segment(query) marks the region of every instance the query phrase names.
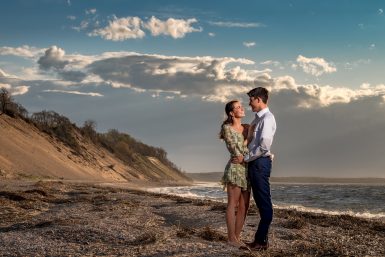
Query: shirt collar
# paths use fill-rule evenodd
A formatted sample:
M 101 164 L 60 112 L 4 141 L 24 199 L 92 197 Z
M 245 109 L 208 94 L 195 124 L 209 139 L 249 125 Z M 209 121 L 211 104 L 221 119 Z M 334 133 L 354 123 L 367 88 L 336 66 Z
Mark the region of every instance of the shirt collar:
M 261 118 L 265 113 L 269 112 L 269 108 L 267 107 L 265 108 L 260 111 L 256 113 L 256 117 Z

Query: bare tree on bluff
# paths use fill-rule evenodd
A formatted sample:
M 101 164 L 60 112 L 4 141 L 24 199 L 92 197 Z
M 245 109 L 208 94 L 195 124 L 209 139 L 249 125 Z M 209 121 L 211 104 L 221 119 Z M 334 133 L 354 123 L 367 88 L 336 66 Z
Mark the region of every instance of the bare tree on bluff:
M 86 120 L 84 123 L 82 129 L 81 127 L 81 131 L 84 136 L 89 138 L 92 142 L 97 143 L 98 143 L 98 136 L 96 130 L 97 124 L 95 121 L 91 120 Z
M 5 114 L 11 117 L 20 117 L 26 120 L 28 119 L 28 111 L 21 105 L 15 102 L 12 98 L 11 94 L 5 88 L 1 88 L 0 93 L 0 115 Z
M 6 113 L 7 107 L 12 103 L 12 99 L 10 94 L 5 88 L 1 88 L 0 95 L 0 115 L 3 115 L 1 114 Z

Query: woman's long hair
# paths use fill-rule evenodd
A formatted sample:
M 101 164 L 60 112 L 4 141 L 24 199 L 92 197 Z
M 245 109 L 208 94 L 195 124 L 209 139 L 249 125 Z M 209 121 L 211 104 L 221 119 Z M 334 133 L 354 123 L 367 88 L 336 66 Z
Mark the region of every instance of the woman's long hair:
M 225 112 L 227 117 L 226 118 L 223 122 L 221 126 L 221 129 L 219 134 L 219 138 L 222 139 L 224 138 L 223 131 L 223 129 L 224 125 L 231 124 L 233 124 L 233 118 L 230 114 L 234 109 L 234 103 L 239 102 L 238 100 L 233 100 L 229 102 L 225 105 Z

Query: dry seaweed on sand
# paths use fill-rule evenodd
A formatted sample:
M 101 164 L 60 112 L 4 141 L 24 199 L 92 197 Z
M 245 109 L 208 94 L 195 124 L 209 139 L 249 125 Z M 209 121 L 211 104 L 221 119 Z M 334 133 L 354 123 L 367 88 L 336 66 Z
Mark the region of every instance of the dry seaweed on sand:
M 182 225 L 178 225 L 176 229 L 176 236 L 182 238 L 191 238 L 196 232 L 196 230 L 190 227 Z
M 290 229 L 301 229 L 305 228 L 307 224 L 304 218 L 300 217 L 289 217 L 288 219 L 283 222 L 282 223 L 282 227 Z
M 215 205 L 214 203 L 210 209 L 211 211 L 215 211 L 222 212 L 222 213 L 226 212 L 227 207 L 226 204 L 222 203 L 215 203 Z
M 226 241 L 227 238 L 223 235 L 214 229 L 209 226 L 205 226 L 199 233 L 199 236 L 204 239 L 208 241 Z

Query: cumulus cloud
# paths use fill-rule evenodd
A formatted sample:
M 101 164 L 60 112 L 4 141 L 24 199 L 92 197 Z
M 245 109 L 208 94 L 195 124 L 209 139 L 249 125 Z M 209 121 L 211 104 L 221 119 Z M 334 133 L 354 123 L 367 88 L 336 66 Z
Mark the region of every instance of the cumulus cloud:
M 117 41 L 121 41 L 129 39 L 137 39 L 143 38 L 146 34 L 143 30 L 149 30 L 152 36 L 158 36 L 162 35 L 169 36 L 176 39 L 185 37 L 186 34 L 194 32 L 201 32 L 203 28 L 195 28 L 191 25 L 198 21 L 194 18 L 185 20 L 181 19 L 168 18 L 167 20 L 161 20 L 153 16 L 147 21 L 143 21 L 140 17 L 135 17 L 117 18 L 115 15 L 111 21 L 109 21 L 109 25 L 103 28 L 93 30 L 93 31 L 87 34 L 90 36 L 100 36 L 107 40 Z
M 196 32 L 200 32 L 203 30 L 200 28 L 198 29 L 191 26 L 198 21 L 194 18 L 185 20 L 179 19 L 170 18 L 165 21 L 160 20 L 153 16 L 148 21 L 144 23 L 144 27 L 150 31 L 153 36 L 166 35 L 176 39 L 177 38 L 182 38 L 188 33 Z
M 76 20 L 76 16 L 70 15 L 69 16 L 68 14 L 67 19 L 72 20 Z
M 104 83 L 110 85 L 114 88 L 130 88 L 136 91 L 154 91 L 173 94 L 178 96 L 193 95 L 209 100 L 218 99 L 215 95 L 222 89 L 228 91 L 230 87 L 241 88 L 242 92 L 253 87 L 256 81 L 268 81 L 270 78 L 268 74 L 270 70 L 245 69 L 240 67 L 254 64 L 254 62 L 248 59 L 224 57 L 216 58 L 208 56 L 194 57 L 150 55 L 126 52 L 107 52 L 97 56 L 75 55 L 67 55 L 64 50 L 56 46 L 51 46 L 37 62 L 41 70 L 55 75 L 64 81 L 90 83 Z M 221 98 L 223 101 L 229 94 Z
M 205 96 L 214 95 L 224 86 L 242 87 L 241 83 L 247 84 L 248 88 L 252 86 L 256 77 L 263 77 L 260 71 L 252 70 L 248 71 L 240 68 L 239 65 L 244 65 L 253 64 L 254 62 L 246 59 L 201 57 L 184 57 L 153 55 L 144 55 L 132 53 L 123 57 L 108 58 L 96 61 L 88 66 L 89 71 L 99 76 L 105 81 L 128 85 L 145 90 L 150 90 L 162 92 L 167 92 L 178 95 L 187 95 Z M 229 64 L 240 64 L 234 67 L 229 68 Z
M 322 86 L 315 84 L 307 84 L 301 85 L 296 83 L 294 78 L 290 76 L 275 77 L 271 89 L 274 93 L 289 92 L 291 96 L 291 105 L 300 108 L 319 108 L 329 106 L 335 104 L 348 103 L 365 98 L 384 96 L 385 94 L 385 86 L 381 84 L 375 86 L 365 83 L 358 89 L 353 89 L 345 87 L 333 87 L 328 85 Z
M 289 107 L 306 109 L 322 108 L 336 104 L 345 104 L 371 97 L 385 97 L 385 86 L 364 84 L 359 89 L 353 89 L 346 87 L 333 87 L 329 85 L 307 84 L 297 84 L 294 78 L 290 76 L 271 77 L 271 69 L 256 69 L 254 61 L 242 58 L 201 56 L 193 57 L 157 55 L 144 54 L 129 52 L 106 52 L 99 55 L 67 55 L 64 50 L 56 46 L 52 46 L 46 50 L 44 54 L 37 62 L 41 71 L 56 75 L 60 80 L 55 81 L 55 86 L 61 87 L 76 86 L 81 86 L 85 84 L 104 85 L 113 88 L 126 88 L 140 92 L 152 92 L 156 95 L 162 94 L 175 97 L 195 96 L 205 101 L 217 101 L 224 102 L 235 97 L 242 97 L 249 90 L 257 86 L 267 87 L 274 94 L 290 94 L 290 102 L 285 102 Z M 307 58 L 299 55 L 299 67 L 304 69 L 305 65 L 317 64 L 323 68 L 317 67 L 315 72 L 308 68 L 315 75 L 324 73 L 330 68 L 322 58 Z M 9 79 L 4 71 L 0 71 L 0 82 L 10 84 Z M 264 65 L 279 65 L 279 63 L 270 60 L 260 63 Z M 29 85 L 26 81 L 22 81 L 16 86 Z M 52 88 L 56 90 L 63 90 L 60 88 Z
M 254 23 L 236 22 L 222 22 L 224 21 L 216 22 L 211 22 L 213 21 L 209 22 L 210 25 L 222 27 L 227 27 L 231 28 L 235 27 L 240 28 L 251 28 L 264 27 L 267 26 L 261 23 Z
M 207 34 L 211 37 L 215 37 L 216 34 L 211 32 L 210 32 Z
M 38 63 L 40 68 L 44 70 L 48 70 L 53 68 L 56 69 L 62 69 L 70 62 L 68 61 L 63 59 L 65 52 L 63 49 L 56 46 L 51 47 L 45 51 L 44 55 L 39 58 Z
M 61 48 L 56 46 L 52 46 L 46 50 L 43 56 L 41 56 L 37 62 L 39 65 L 40 70 L 46 73 L 53 73 L 59 76 L 59 78 L 63 79 L 64 81 L 79 82 L 83 81 L 87 76 L 87 75 L 83 69 L 86 64 L 90 62 L 89 58 L 85 56 L 77 55 L 66 55 L 64 50 Z
M 383 95 L 385 91 L 382 85 L 372 86 L 355 89 L 344 87 L 336 88 L 328 85 L 322 86 L 315 84 L 298 85 L 292 76 L 286 76 L 273 78 L 269 75 L 270 69 L 258 70 L 241 68 L 241 65 L 252 65 L 253 61 L 245 59 L 202 57 L 184 57 L 132 54 L 122 57 L 110 58 L 96 61 L 89 65 L 89 71 L 99 76 L 105 81 L 109 81 L 123 85 L 127 85 L 145 90 L 174 93 L 176 95 L 191 95 L 200 96 L 203 100 L 224 102 L 238 95 L 242 95 L 255 86 L 264 86 L 275 92 L 281 92 L 286 91 L 291 92 L 293 101 L 292 105 L 297 108 L 320 108 L 339 103 L 348 103 L 362 98 Z
M 39 55 L 43 53 L 46 50 L 44 49 L 28 46 L 29 45 L 24 45 L 20 47 L 10 47 L 4 46 L 6 47 L 0 47 L 0 55 L 10 55 L 22 57 L 27 58 L 34 58 Z
M 337 71 L 336 67 L 333 64 L 329 63 L 322 58 L 317 57 L 313 58 L 308 58 L 301 55 L 300 54 L 297 58 L 297 62 L 299 67 L 306 73 L 316 76 L 319 76 L 325 73 L 332 73 Z M 294 69 L 298 66 L 293 66 Z
M 378 14 L 381 15 L 384 13 L 384 12 L 382 8 L 381 8 L 379 9 L 378 10 Z
M 253 47 L 257 44 L 254 42 L 243 42 L 243 45 L 248 48 Z
M 138 17 L 134 17 L 120 18 L 114 17 L 112 21 L 109 21 L 109 25 L 103 28 L 95 30 L 88 34 L 90 36 L 100 36 L 107 40 L 118 41 L 122 41 L 128 39 L 133 39 L 142 38 L 145 36 L 145 32 L 141 28 L 141 19 Z
M 371 45 L 370 43 L 369 50 L 373 50 L 377 47 L 376 46 L 373 42 Z
M 57 46 L 51 46 L 45 51 L 44 55 L 39 58 L 37 62 L 42 70 L 47 70 L 52 69 L 61 70 L 70 66 L 71 70 L 84 68 L 85 66 L 93 61 L 97 60 L 99 58 L 108 58 L 109 55 L 101 55 L 100 57 L 94 56 L 89 56 L 77 54 L 67 55 L 63 49 Z

